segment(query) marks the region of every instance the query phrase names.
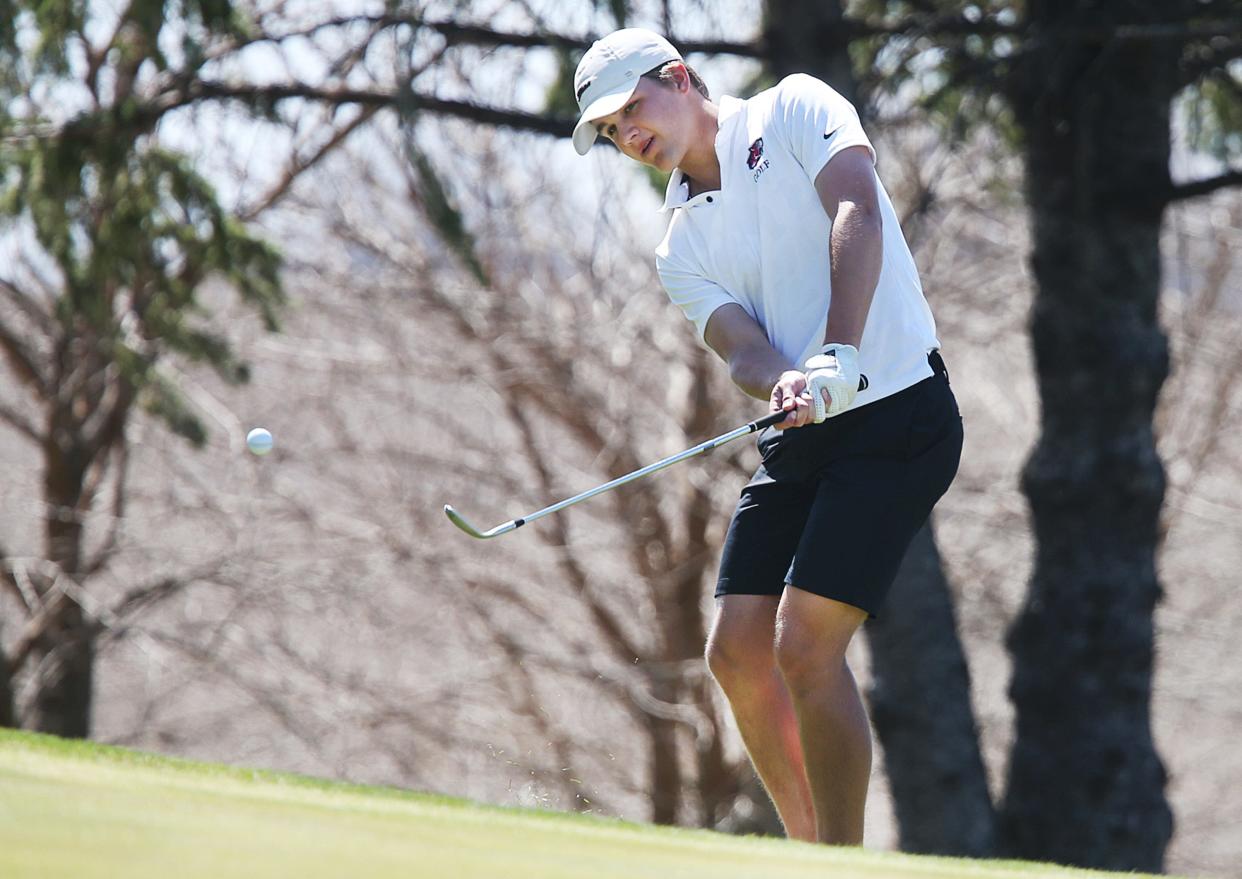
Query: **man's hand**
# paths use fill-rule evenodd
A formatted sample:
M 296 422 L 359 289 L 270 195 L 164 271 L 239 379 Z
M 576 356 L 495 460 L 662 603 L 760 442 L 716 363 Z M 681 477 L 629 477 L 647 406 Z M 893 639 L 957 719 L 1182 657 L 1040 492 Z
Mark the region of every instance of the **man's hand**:
M 860 372 L 857 349 L 851 345 L 831 343 L 824 346 L 821 353 L 808 359 L 805 365 L 806 373 L 806 388 L 810 396 L 810 403 L 813 410 L 812 422 L 817 424 L 846 410 L 853 402 L 860 386 Z
M 814 413 L 807 387 L 807 376 L 802 372 L 795 370 L 784 371 L 773 388 L 770 400 L 769 412 L 785 410 L 789 413 L 784 421 L 775 425 L 775 429 L 780 430 L 812 424 Z

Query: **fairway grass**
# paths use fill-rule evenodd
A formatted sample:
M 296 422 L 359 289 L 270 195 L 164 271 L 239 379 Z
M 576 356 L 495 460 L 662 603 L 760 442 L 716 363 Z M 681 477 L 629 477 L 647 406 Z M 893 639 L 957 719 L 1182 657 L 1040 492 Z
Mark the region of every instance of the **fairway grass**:
M 90 743 L 0 730 L 0 876 L 6 879 L 124 877 L 128 879 L 213 877 L 338 877 L 424 879 L 669 879 L 937 879 L 1034 879 L 1120 875 L 1021 863 L 930 858 L 634 824 L 596 817 L 482 806 L 447 798 L 164 758 Z

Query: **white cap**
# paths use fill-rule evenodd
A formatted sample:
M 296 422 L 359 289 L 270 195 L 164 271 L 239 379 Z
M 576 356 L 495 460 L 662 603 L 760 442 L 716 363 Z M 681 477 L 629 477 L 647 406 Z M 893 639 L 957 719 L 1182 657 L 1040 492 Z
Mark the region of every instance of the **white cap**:
M 593 121 L 622 109 L 636 88 L 640 77 L 669 61 L 683 61 L 682 57 L 672 44 L 658 34 L 642 28 L 619 29 L 595 42 L 581 59 L 574 76 L 574 89 L 581 115 L 573 131 L 573 144 L 579 155 L 586 155 L 597 136 Z

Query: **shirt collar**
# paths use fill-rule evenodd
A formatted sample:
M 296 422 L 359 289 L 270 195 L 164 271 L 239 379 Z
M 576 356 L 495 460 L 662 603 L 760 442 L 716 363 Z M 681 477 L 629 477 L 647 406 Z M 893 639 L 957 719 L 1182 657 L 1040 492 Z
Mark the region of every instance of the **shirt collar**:
M 705 197 L 706 193 L 691 199 L 689 195 L 689 186 L 684 172 L 679 168 L 675 168 L 670 176 L 660 213 L 666 213 L 699 201 Z M 720 98 L 718 105 L 718 132 L 714 142 L 719 160 L 722 143 L 728 140 L 726 134 L 746 102 L 733 97 L 725 95 Z
M 686 175 L 680 168 L 674 168 L 666 188 L 665 198 L 660 213 L 666 213 L 683 206 L 689 201 L 689 186 L 685 179 Z

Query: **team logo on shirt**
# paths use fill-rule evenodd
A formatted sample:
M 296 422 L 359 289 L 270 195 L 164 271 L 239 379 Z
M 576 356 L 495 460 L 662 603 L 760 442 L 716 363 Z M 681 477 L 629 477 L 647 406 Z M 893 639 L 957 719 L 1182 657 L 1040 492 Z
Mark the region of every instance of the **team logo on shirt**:
M 754 172 L 753 179 L 756 183 L 760 176 L 770 165 L 769 160 L 763 157 L 764 142 L 762 138 L 757 138 L 749 147 L 747 162 L 748 168 Z
M 749 146 L 749 154 L 747 162 L 748 168 L 754 170 L 761 159 L 763 155 L 763 138 L 758 138 Z

